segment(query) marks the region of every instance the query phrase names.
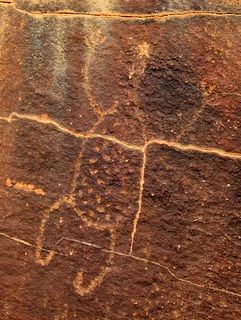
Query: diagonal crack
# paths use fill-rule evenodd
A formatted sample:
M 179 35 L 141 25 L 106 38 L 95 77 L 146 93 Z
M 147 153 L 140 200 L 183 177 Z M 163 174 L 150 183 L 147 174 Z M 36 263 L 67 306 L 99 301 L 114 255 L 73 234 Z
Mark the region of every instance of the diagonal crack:
M 56 242 L 55 246 L 65 240 L 67 241 L 79 243 L 79 244 L 95 248 L 100 250 L 104 252 L 111 253 L 120 256 L 132 259 L 149 264 L 154 265 L 166 270 L 170 275 L 178 281 L 190 285 L 204 289 L 205 289 L 226 294 L 235 296 L 241 298 L 241 294 L 231 291 L 214 287 L 212 286 L 208 286 L 201 284 L 182 278 L 178 277 L 171 269 L 164 265 L 158 262 L 139 257 L 132 254 L 126 254 L 118 251 L 108 250 L 96 244 L 78 240 L 76 239 L 69 238 L 63 237 Z
M 169 273 L 175 280 L 180 282 L 206 290 L 210 290 L 212 291 L 230 295 L 235 296 L 241 298 L 241 294 L 231 291 L 201 284 L 182 278 L 178 277 L 171 269 L 166 266 L 161 264 L 158 262 L 146 259 L 130 254 L 125 254 L 121 252 L 110 250 L 108 250 L 96 244 L 78 240 L 76 239 L 67 238 L 63 237 L 56 242 L 55 246 L 61 242 L 65 240 L 71 242 L 79 243 L 79 244 L 95 248 L 98 250 L 127 258 L 133 259 L 144 263 L 154 265 L 159 267 L 163 269 Z M 5 233 L 0 232 L 0 236 L 7 238 L 18 243 L 29 247 L 36 248 L 36 246 L 22 239 L 16 238 L 18 237 L 11 236 Z M 58 251 L 56 254 L 64 256 L 66 256 Z M 50 250 L 46 249 L 41 249 L 44 251 L 50 252 Z
M 35 248 L 37 247 L 33 244 L 29 242 L 22 239 L 20 239 L 16 237 L 15 237 L 3 232 L 0 232 L 0 236 L 3 237 L 7 238 L 13 241 L 23 245 L 26 246 L 33 248 Z M 47 252 L 52 252 L 52 250 L 47 250 L 49 249 L 42 248 L 42 251 Z M 65 255 L 59 252 L 53 252 L 58 255 L 65 256 Z

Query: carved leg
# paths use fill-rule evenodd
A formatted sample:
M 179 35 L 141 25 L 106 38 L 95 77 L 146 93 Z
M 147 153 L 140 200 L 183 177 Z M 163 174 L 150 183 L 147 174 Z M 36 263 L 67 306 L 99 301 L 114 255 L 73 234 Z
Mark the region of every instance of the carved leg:
M 48 254 L 44 257 L 43 256 L 43 252 L 45 237 L 45 232 L 46 224 L 48 223 L 50 216 L 53 211 L 57 210 L 64 204 L 69 203 L 68 199 L 64 197 L 65 198 L 62 198 L 56 202 L 48 209 L 44 212 L 43 216 L 39 230 L 39 232 L 36 239 L 36 253 L 35 251 L 36 262 L 43 266 L 45 266 L 49 264 L 56 253 L 52 250 L 50 250 Z
M 100 286 L 106 276 L 111 270 L 111 265 L 113 261 L 114 254 L 115 238 L 113 233 L 111 233 L 111 241 L 109 249 L 99 249 L 104 251 L 110 253 L 106 262 L 106 266 L 102 267 L 101 268 L 99 273 L 94 279 L 90 280 L 88 284 L 86 285 L 83 283 L 85 282 L 84 275 L 84 271 L 82 271 L 82 270 L 78 272 L 73 283 L 74 287 L 76 291 L 80 296 L 84 296 L 85 295 L 90 294 L 99 286 Z

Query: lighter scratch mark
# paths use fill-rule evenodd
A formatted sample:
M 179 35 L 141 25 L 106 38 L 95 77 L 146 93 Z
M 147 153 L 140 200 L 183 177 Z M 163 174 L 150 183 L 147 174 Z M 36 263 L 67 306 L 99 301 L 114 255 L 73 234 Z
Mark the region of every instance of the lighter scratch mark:
M 204 103 L 194 114 L 191 118 L 190 122 L 183 129 L 180 133 L 178 136 L 177 134 L 176 141 L 179 141 L 185 134 L 189 132 L 199 119 L 200 117 L 203 113 L 206 107 L 206 106 Z
M 26 246 L 33 247 L 33 248 L 36 247 L 32 244 L 24 240 L 14 237 L 2 232 L 0 232 L 0 234 L 1 236 L 12 240 L 18 243 L 22 244 Z
M 137 227 L 140 216 L 142 209 L 142 201 L 143 195 L 145 174 L 145 170 L 147 158 L 146 151 L 144 151 L 143 156 L 142 166 L 140 172 L 140 189 L 138 203 L 138 210 L 134 220 L 132 233 L 131 236 L 130 254 L 132 254 L 134 242 L 135 237 L 137 229 Z
M 16 237 L 15 237 L 3 232 L 0 232 L 0 236 L 4 237 L 5 238 L 9 239 L 15 242 L 23 245 L 26 246 L 33 248 L 35 248 L 37 247 L 33 244 L 29 242 L 22 239 L 20 239 Z M 44 252 L 52 252 L 52 250 L 44 249 L 46 248 L 42 248 L 40 249 Z M 53 252 L 57 255 L 65 256 L 65 255 L 59 252 L 55 252 L 57 251 Z

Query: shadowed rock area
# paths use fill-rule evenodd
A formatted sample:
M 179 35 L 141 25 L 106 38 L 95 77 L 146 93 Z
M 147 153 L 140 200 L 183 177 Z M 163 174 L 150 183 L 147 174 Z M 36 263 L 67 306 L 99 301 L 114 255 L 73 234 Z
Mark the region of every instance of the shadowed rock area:
M 241 0 L 204 1 L 120 0 L 49 1 L 45 0 L 0 0 L 0 183 L 0 320 L 93 320 L 154 319 L 231 320 L 241 318 L 241 126 Z

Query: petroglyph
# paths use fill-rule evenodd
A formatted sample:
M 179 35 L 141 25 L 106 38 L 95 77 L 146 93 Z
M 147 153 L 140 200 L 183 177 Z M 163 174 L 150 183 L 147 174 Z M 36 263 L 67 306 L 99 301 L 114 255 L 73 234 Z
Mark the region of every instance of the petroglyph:
M 27 18 L 26 27 L 30 22 L 32 37 L 26 47 L 30 44 L 36 48 L 29 50 L 42 57 L 36 69 L 51 74 L 46 84 L 50 91 L 39 88 L 37 81 L 33 86 L 41 105 L 33 108 L 34 100 L 27 100 L 9 109 L 3 109 L 0 118 L 0 124 L 3 129 L 3 138 L 10 161 L 1 188 L 2 199 L 17 201 L 27 199 L 30 204 L 27 214 L 20 217 L 15 212 L 3 221 L 3 228 L 13 229 L 11 223 L 17 225 L 31 219 L 34 213 L 36 218 L 34 237 L 38 228 L 35 243 L 27 233 L 1 230 L 0 236 L 21 246 L 25 246 L 34 251 L 35 269 L 43 274 L 46 282 L 54 275 L 58 290 L 66 285 L 68 292 L 78 295 L 77 300 L 93 299 L 92 293 L 97 294 L 109 285 L 106 292 L 113 290 L 115 272 L 119 276 L 122 267 L 124 284 L 130 282 L 130 291 L 137 285 L 154 294 L 151 290 L 153 281 L 158 291 L 169 285 L 167 276 L 182 289 L 181 284 L 199 290 L 197 296 L 206 291 L 236 298 L 241 297 L 235 286 L 215 282 L 216 273 L 211 280 L 203 279 L 190 268 L 186 274 L 182 273 L 187 264 L 180 259 L 182 247 L 177 243 L 177 248 L 163 248 L 169 252 L 177 250 L 170 258 L 173 265 L 161 255 L 153 258 L 151 250 L 156 244 L 148 234 L 144 248 L 138 249 L 142 244 L 140 239 L 152 224 L 157 224 L 157 232 L 153 235 L 157 243 L 161 233 L 165 234 L 160 223 L 162 210 L 153 213 L 157 220 L 145 219 L 146 202 L 151 204 L 154 211 L 163 200 L 162 211 L 173 201 L 172 188 L 162 191 L 168 183 L 168 174 L 176 169 L 176 157 L 191 159 L 197 157 L 197 164 L 189 160 L 194 172 L 200 171 L 205 160 L 234 163 L 231 183 L 225 175 L 225 190 L 220 188 L 217 199 L 226 197 L 220 211 L 225 216 L 225 204 L 232 196 L 238 198 L 235 182 L 236 166 L 241 158 L 240 150 L 220 136 L 220 141 L 216 141 L 207 135 L 210 141 L 180 140 L 189 136 L 209 107 L 204 99 L 203 104 L 187 104 L 194 97 L 183 94 L 187 89 L 182 83 L 189 83 L 188 75 L 174 76 L 181 73 L 179 67 L 189 70 L 189 65 L 183 66 L 186 55 L 193 59 L 196 38 L 190 42 L 188 37 L 196 33 L 189 25 L 190 17 L 227 18 L 241 15 L 229 12 L 187 11 L 145 13 L 132 13 L 118 12 L 118 1 L 86 1 L 86 12 L 27 12 L 16 8 L 16 13 Z M 205 211 L 205 201 L 214 191 L 204 178 L 203 184 L 192 186 L 187 172 L 172 180 L 178 184 L 180 179 L 180 194 L 186 194 L 185 204 L 190 202 L 190 222 L 195 209 Z M 28 129 L 36 133 L 32 142 L 43 141 L 49 133 L 54 137 L 44 151 L 36 152 L 37 165 L 33 160 L 33 177 L 24 175 L 15 163 L 22 155 L 17 149 L 20 144 L 30 141 L 26 138 Z M 162 113 L 162 106 L 155 106 L 160 97 L 154 93 L 153 104 L 149 109 L 148 93 L 144 79 L 151 75 L 155 90 L 163 82 L 163 88 L 170 87 L 166 99 L 174 101 L 167 113 L 152 121 L 147 120 L 153 110 Z M 168 58 L 164 57 L 169 51 L 172 30 L 164 27 L 167 20 L 174 29 L 179 28 L 174 19 L 187 19 L 182 31 L 189 42 L 182 58 L 179 50 Z M 239 216 L 236 211 L 231 213 L 223 223 L 229 228 L 224 235 L 235 248 L 237 240 L 231 237 L 236 232 Z M 150 283 L 141 284 L 146 280 L 145 275 L 132 284 L 132 276 L 137 270 L 133 267 L 130 273 L 126 272 L 129 261 L 138 263 L 142 270 L 151 268 Z M 212 221 L 211 227 L 197 224 L 188 239 L 189 245 L 198 232 L 210 237 L 216 221 Z M 49 20 L 53 29 L 49 34 L 48 27 L 46 33 L 49 43 L 50 67 L 45 69 L 47 62 L 43 48 L 45 36 L 42 32 Z M 172 128 L 180 134 L 167 135 L 158 129 L 170 119 L 181 128 Z M 63 308 L 58 309 L 55 319 L 71 318 L 72 306 L 63 303 Z M 179 106 L 178 94 L 181 98 L 189 116 L 176 119 L 174 114 Z M 152 192 L 150 187 L 156 176 L 164 171 L 168 171 L 166 181 L 161 179 L 156 183 L 159 194 Z M 38 164 L 39 158 L 50 157 L 44 174 L 35 174 L 44 163 Z M 70 145 L 71 157 L 61 158 L 61 151 L 65 145 Z M 193 67 L 194 79 L 191 84 L 196 88 L 201 80 L 197 70 Z M 78 126 L 79 116 L 92 118 L 90 124 Z M 173 156 L 166 166 L 165 149 L 179 156 Z M 189 196 L 191 187 L 196 188 L 201 199 Z M 165 274 L 159 283 L 154 278 L 154 270 Z M 36 18 L 41 40 L 35 36 L 33 26 Z M 30 65 L 27 75 L 42 79 L 42 75 L 33 72 Z M 180 235 L 190 230 L 188 222 L 180 227 Z M 23 149 L 25 155 L 31 157 L 31 142 Z M 155 150 L 159 148 L 162 152 L 160 158 L 163 162 L 155 161 Z M 65 115 L 65 108 L 72 107 L 73 100 L 76 108 L 73 113 Z M 55 163 L 60 173 L 51 185 L 51 177 L 56 176 L 53 169 Z M 205 262 L 212 272 L 213 265 L 211 260 Z M 62 263 L 67 282 L 62 281 Z M 4 41 L 3 30 L 0 34 L 0 46 Z M 163 36 L 164 41 L 155 40 L 157 34 Z M 67 176 L 61 175 L 68 168 L 72 170 Z M 239 95 L 236 87 L 231 86 L 235 96 Z M 110 53 L 114 52 L 112 61 L 107 61 Z M 158 122 L 156 132 L 150 127 Z M 149 24 L 144 21 L 150 22 L 154 29 L 149 32 Z M 172 260 L 181 261 L 177 268 Z M 147 90 L 147 101 L 141 96 Z M 130 27 L 125 37 L 126 23 Z M 181 204 L 177 216 L 183 213 Z M 123 267 L 119 262 L 121 256 L 124 260 Z M 56 148 L 51 146 L 52 141 L 56 141 Z M 137 29 L 143 31 L 143 36 L 138 34 Z M 2 6 L 15 7 L 15 3 Z M 82 71 L 75 73 L 77 65 Z M 167 124 L 167 132 L 173 129 Z M 75 66 L 70 65 L 76 57 Z M 194 260 L 192 269 L 198 264 Z M 166 215 L 174 214 L 171 209 Z M 11 134 L 12 141 L 6 141 Z M 224 174 L 220 171 L 220 181 Z M 153 30 L 154 40 L 150 38 Z M 2 162 L 8 161 L 7 155 Z M 152 158 L 150 149 L 154 149 Z M 176 220 L 170 228 L 175 227 Z M 26 125 L 26 131 L 21 130 Z M 146 250 L 143 255 L 141 249 Z
M 65 54 L 66 50 L 65 46 L 66 42 L 66 26 L 64 21 L 59 21 L 61 20 L 56 19 L 56 23 L 55 21 L 54 26 L 51 42 L 53 47 L 52 48 L 53 53 L 54 57 L 53 76 L 53 81 L 52 86 L 55 93 L 59 98 L 59 106 L 63 105 L 66 94 L 67 89 L 66 88 L 66 83 L 67 63 Z
M 208 99 L 214 90 L 215 89 L 215 85 L 208 86 L 206 82 L 205 81 L 201 81 L 200 86 L 199 84 L 202 95 L 202 101 L 200 106 L 192 116 L 189 122 L 181 131 L 177 136 L 175 140 L 178 142 L 180 141 L 182 137 L 189 133 L 189 132 L 195 125 L 201 117 L 206 109 L 208 103 Z
M 139 207 L 133 223 L 133 228 L 131 236 L 130 255 L 132 254 L 135 236 L 137 229 L 140 216 L 142 209 L 142 195 L 144 187 L 145 168 L 147 159 L 146 148 L 151 145 L 156 144 L 165 145 L 177 150 L 188 152 L 195 152 L 207 154 L 215 154 L 220 157 L 225 157 L 233 159 L 241 159 L 241 155 L 229 153 L 218 149 L 206 148 L 188 145 L 183 145 L 175 142 L 171 142 L 160 140 L 151 140 L 141 147 L 133 145 L 130 146 L 124 142 L 116 141 L 114 137 L 110 139 L 107 137 L 92 133 L 102 119 L 100 119 L 88 134 L 75 134 L 73 135 L 83 140 L 82 149 L 80 156 L 76 164 L 75 176 L 72 185 L 72 190 L 68 196 L 65 196 L 52 205 L 49 209 L 44 212 L 39 234 L 36 241 L 36 261 L 43 266 L 47 266 L 51 261 L 57 252 L 50 250 L 45 257 L 42 256 L 44 239 L 45 226 L 51 215 L 51 212 L 59 208 L 64 204 L 68 204 L 72 206 L 77 215 L 81 218 L 88 227 L 92 227 L 97 230 L 108 230 L 112 236 L 111 246 L 109 250 L 110 254 L 108 261 L 108 266 L 104 268 L 96 278 L 92 280 L 88 287 L 82 287 L 81 284 L 83 281 L 83 272 L 78 273 L 74 282 L 74 285 L 78 294 L 83 295 L 92 292 L 96 286 L 100 285 L 106 274 L 110 271 L 110 267 L 113 259 L 112 251 L 114 251 L 115 243 L 114 237 L 115 229 L 114 227 L 111 228 L 105 224 L 94 222 L 84 215 L 82 211 L 77 208 L 76 201 L 76 183 L 81 171 L 81 162 L 85 149 L 86 143 L 91 139 L 96 139 L 101 138 L 105 140 L 113 142 L 125 148 L 137 150 L 143 154 L 143 159 L 142 166 L 140 170 L 140 179 L 139 184 L 140 188 L 138 204 Z M 69 134 L 73 134 L 68 129 L 63 128 L 59 125 L 45 116 L 40 117 L 25 115 L 19 115 L 15 113 L 7 117 L 1 117 L 1 120 L 11 122 L 20 119 L 26 119 L 30 121 L 36 121 L 45 125 L 53 125 L 58 129 Z M 16 183 L 9 179 L 7 179 L 5 184 L 9 187 L 13 187 L 17 189 L 35 193 L 41 195 L 45 194 L 43 190 L 34 187 L 34 185 L 21 183 Z
M 90 32 L 89 38 L 87 35 L 86 38 L 86 42 L 87 50 L 85 66 L 83 71 L 84 77 L 84 82 L 83 84 L 87 98 L 90 104 L 90 105 L 99 117 L 103 115 L 102 107 L 98 104 L 93 96 L 93 90 L 91 84 L 90 68 L 94 58 L 94 56 L 98 46 L 102 44 L 105 40 L 106 39 L 102 34 L 100 29 L 95 32 L 91 33 Z
M 9 178 L 7 178 L 5 182 L 5 185 L 10 188 L 12 187 L 18 190 L 27 191 L 25 192 L 35 193 L 35 194 L 44 196 L 45 194 L 44 190 L 41 188 L 36 188 L 33 184 L 29 184 L 21 182 L 17 182 L 13 181 Z
M 107 266 L 105 267 L 101 267 L 101 270 L 98 276 L 90 281 L 90 283 L 87 287 L 83 286 L 84 277 L 83 275 L 83 271 L 78 272 L 74 281 L 73 284 L 76 290 L 77 294 L 83 296 L 90 293 L 94 291 L 96 287 L 100 285 L 103 281 L 105 277 L 111 270 L 111 266 L 113 262 L 114 254 L 115 241 L 113 232 L 112 234 L 111 232 L 111 243 L 109 251 L 109 256 L 107 260 Z
M 45 211 L 42 221 L 39 234 L 37 238 L 36 245 L 36 260 L 40 265 L 45 266 L 49 265 L 49 264 L 57 252 L 52 250 L 44 257 L 42 256 L 44 239 L 45 226 L 50 218 L 53 211 L 60 208 L 64 204 L 70 204 L 73 208 L 76 213 L 81 219 L 88 227 L 93 228 L 97 230 L 107 230 L 110 232 L 111 238 L 110 248 L 109 249 L 110 253 L 106 263 L 107 263 L 107 267 L 102 267 L 99 274 L 93 279 L 90 282 L 87 286 L 83 284 L 84 280 L 84 274 L 82 270 L 77 272 L 75 279 L 73 283 L 77 293 L 82 296 L 91 293 L 97 286 L 101 284 L 104 278 L 109 271 L 112 263 L 113 257 L 112 251 L 113 251 L 115 245 L 114 232 L 111 228 L 101 224 L 91 222 L 85 217 L 83 215 L 75 206 L 74 199 L 70 194 L 69 198 L 65 197 L 56 202 L 50 209 Z M 55 245 L 55 246 L 62 241 L 60 239 Z
M 144 72 L 145 71 L 148 60 L 150 57 L 150 45 L 146 42 L 141 43 L 143 44 L 138 45 L 136 49 L 137 57 L 134 62 L 130 71 L 129 78 L 131 80 L 136 73 L 139 81 L 135 82 L 135 87 L 136 89 L 136 85 L 139 84 L 140 79 L 139 78 Z
M 88 100 L 91 106 L 98 116 L 98 119 L 104 115 L 104 110 L 102 105 L 96 100 L 95 93 L 92 87 L 92 82 L 91 77 L 93 65 L 97 62 L 98 56 L 98 52 L 101 52 L 101 46 L 107 39 L 110 26 L 103 20 L 98 21 L 84 20 L 85 38 L 86 49 L 85 64 L 83 70 L 84 79 L 83 86 Z M 89 11 L 111 11 L 116 0 L 112 0 L 102 1 L 96 0 L 98 1 L 87 1 L 86 6 Z M 105 61 L 101 61 L 102 65 L 104 65 Z
M 195 124 L 204 111 L 205 107 L 205 104 L 203 104 L 195 113 L 191 119 L 188 125 L 184 128 L 183 129 L 180 133 L 180 134 L 177 135 L 176 140 L 177 142 L 180 141 L 180 140 Z
M 48 210 L 44 214 L 40 229 L 39 235 L 37 239 L 37 246 L 36 257 L 38 262 L 43 266 L 48 265 L 54 256 L 54 252 L 51 252 L 45 259 L 41 257 L 41 253 L 43 245 L 45 226 L 50 216 L 52 211 L 57 209 L 64 204 L 68 203 L 73 208 L 75 213 L 80 217 L 88 227 L 98 230 L 103 230 L 107 229 L 110 233 L 111 237 L 110 250 L 113 251 L 115 244 L 115 237 L 113 228 L 109 226 L 107 227 L 103 224 L 89 220 L 78 208 L 76 203 L 77 185 L 77 181 L 81 173 L 81 165 L 86 146 L 88 142 L 88 136 L 94 134 L 95 130 L 104 120 L 107 115 L 114 113 L 118 105 L 118 101 L 114 101 L 113 105 L 104 112 L 102 105 L 99 105 L 94 97 L 94 93 L 92 89 L 90 71 L 93 60 L 98 53 L 98 46 L 101 46 L 106 39 L 101 30 L 104 29 L 106 33 L 106 27 L 105 25 L 97 29 L 94 33 L 96 27 L 91 23 L 87 22 L 85 26 L 85 33 L 87 34 L 85 39 L 87 50 L 84 68 L 83 70 L 84 80 L 83 85 L 87 99 L 91 107 L 96 113 L 98 118 L 96 122 L 88 132 L 82 143 L 82 149 L 77 160 L 75 167 L 75 173 L 73 178 L 72 187 L 69 196 L 63 198 L 59 200 Z M 83 271 L 78 271 L 73 284 L 77 293 L 82 296 L 90 293 L 99 285 L 100 285 L 106 275 L 110 270 L 110 265 L 114 256 L 110 254 L 107 260 L 107 267 L 102 267 L 98 276 L 91 280 L 87 287 L 83 285 L 84 279 Z M 105 2 L 105 6 L 103 6 L 103 2 L 100 2 L 101 8 L 106 9 L 107 7 L 107 2 Z
M 132 65 L 131 69 L 129 73 L 129 78 L 132 84 L 134 90 L 130 90 L 128 93 L 129 97 L 129 101 L 133 101 L 135 106 L 135 112 L 136 116 L 140 123 L 144 123 L 144 114 L 142 106 L 141 100 L 138 93 L 138 89 L 140 85 L 142 78 L 147 66 L 147 64 L 150 58 L 151 50 L 150 45 L 146 42 L 144 42 L 140 44 L 135 48 L 135 59 Z M 146 140 L 146 127 L 142 125 L 142 132 L 144 140 Z
M 47 266 L 50 262 L 56 253 L 55 251 L 51 250 L 45 258 L 42 257 L 42 253 L 44 238 L 45 226 L 50 216 L 51 212 L 59 208 L 60 208 L 63 203 L 69 203 L 70 201 L 68 198 L 64 197 L 63 198 L 59 200 L 55 203 L 48 209 L 44 212 L 39 230 L 39 233 L 36 239 L 36 261 L 42 266 Z

